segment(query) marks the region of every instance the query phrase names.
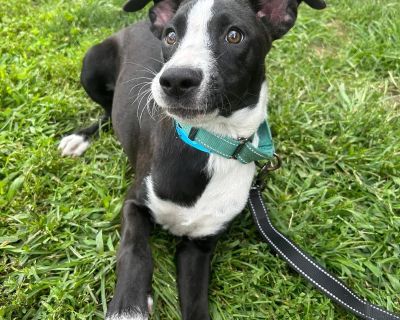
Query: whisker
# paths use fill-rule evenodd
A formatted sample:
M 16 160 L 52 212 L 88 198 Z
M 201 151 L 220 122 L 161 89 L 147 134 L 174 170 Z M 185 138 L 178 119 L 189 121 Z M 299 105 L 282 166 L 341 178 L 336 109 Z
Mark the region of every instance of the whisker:
M 134 102 L 130 103 L 133 104 L 135 103 L 141 98 L 145 95 L 149 93 L 151 90 L 152 89 L 147 89 L 145 90 L 136 96 L 136 99 L 132 101 Z
M 132 87 L 129 92 L 129 95 L 131 95 L 132 91 L 137 87 L 141 85 L 144 86 L 148 85 L 151 86 L 152 82 L 142 82 Z
M 140 70 L 143 71 L 147 71 L 152 74 L 155 75 L 158 73 L 156 71 L 149 68 L 144 65 L 129 61 L 126 61 L 122 64 L 129 64 L 138 66 L 143 68 L 146 70 Z
M 139 104 L 138 102 L 137 112 L 137 116 L 139 120 L 139 114 L 141 102 L 144 97 L 151 92 L 151 89 L 147 89 L 149 90 L 145 90 L 144 92 L 137 96 L 135 100 L 131 103 L 132 105 L 136 103 L 135 102 L 139 100 L 140 98 Z
M 138 104 L 138 111 L 139 109 L 142 104 L 143 99 L 147 96 L 145 95 L 151 95 L 151 89 L 149 90 L 147 90 L 144 95 L 143 94 Z M 143 106 L 139 119 L 138 118 L 139 122 L 139 126 L 141 124 L 141 120 L 143 115 L 144 110 L 147 108 L 147 103 Z
M 154 78 L 144 77 L 136 77 L 138 78 L 133 78 L 125 81 L 123 82 L 122 83 L 122 84 L 126 84 L 137 80 L 143 79 L 152 81 L 153 79 Z
M 141 83 L 142 85 L 143 86 L 139 89 L 137 94 L 140 95 L 141 91 L 148 86 L 148 89 L 151 89 L 151 83 Z M 131 88 L 130 93 L 129 91 L 129 95 L 130 97 L 134 88 Z
M 151 112 L 153 116 L 155 115 L 158 110 L 158 107 L 156 103 L 152 94 L 151 95 L 152 103 Z
M 160 60 L 150 57 L 150 59 L 151 59 L 162 64 L 164 64 L 164 62 Z
M 147 104 L 144 104 L 144 105 L 141 112 L 140 116 L 138 120 L 139 120 L 139 125 L 141 124 L 141 120 L 144 112 L 145 110 L 146 108 L 147 110 Z M 139 108 L 140 108 L 140 104 L 141 105 L 143 100 L 145 96 L 145 94 L 140 100 L 139 104 Z
M 146 108 L 148 113 L 151 118 L 155 121 L 154 116 L 154 112 L 153 114 L 152 110 L 150 106 L 150 103 L 152 99 L 152 95 L 151 92 L 148 96 L 146 103 Z

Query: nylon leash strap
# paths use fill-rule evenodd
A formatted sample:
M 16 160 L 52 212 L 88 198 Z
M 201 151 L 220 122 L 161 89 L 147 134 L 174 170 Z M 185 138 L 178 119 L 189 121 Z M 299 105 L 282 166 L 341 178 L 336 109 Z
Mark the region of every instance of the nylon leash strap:
M 249 201 L 250 210 L 257 228 L 266 242 L 297 272 L 311 283 L 324 294 L 337 303 L 362 319 L 373 320 L 400 320 L 400 317 L 392 313 L 370 303 L 362 299 L 349 289 L 345 284 L 329 273 L 313 259 L 298 247 L 275 228 L 272 223 L 269 216 L 269 212 L 264 203 L 259 186 L 253 186 L 250 192 Z

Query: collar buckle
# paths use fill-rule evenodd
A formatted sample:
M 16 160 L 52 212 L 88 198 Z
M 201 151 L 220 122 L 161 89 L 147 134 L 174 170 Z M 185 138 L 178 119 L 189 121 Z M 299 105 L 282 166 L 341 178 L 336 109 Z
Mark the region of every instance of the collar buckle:
M 236 140 L 240 143 L 239 144 L 238 146 L 235 150 L 231 157 L 232 159 L 236 159 L 237 160 L 240 153 L 243 149 L 246 144 L 250 139 L 251 138 L 240 138 Z

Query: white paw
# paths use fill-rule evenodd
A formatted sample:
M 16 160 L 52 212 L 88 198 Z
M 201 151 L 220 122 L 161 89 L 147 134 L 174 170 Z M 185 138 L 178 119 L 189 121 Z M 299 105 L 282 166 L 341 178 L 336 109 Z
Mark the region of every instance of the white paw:
M 149 317 L 138 314 L 131 314 L 126 313 L 122 314 L 117 314 L 110 316 L 107 317 L 106 320 L 148 320 L 148 318 Z
M 90 144 L 83 136 L 75 134 L 74 134 L 67 136 L 62 139 L 58 147 L 58 148 L 61 152 L 62 156 L 67 156 L 78 157 L 82 155 L 88 148 Z
M 140 312 L 136 312 L 128 313 L 124 312 L 126 313 L 119 314 L 115 314 L 107 317 L 106 320 L 148 320 L 148 316 L 144 315 Z M 153 305 L 153 300 L 151 296 L 149 295 L 147 299 L 148 313 L 150 314 L 152 313 Z
M 152 314 L 154 302 L 152 297 L 150 296 L 148 296 L 148 301 L 147 299 L 148 306 L 148 310 L 149 314 Z

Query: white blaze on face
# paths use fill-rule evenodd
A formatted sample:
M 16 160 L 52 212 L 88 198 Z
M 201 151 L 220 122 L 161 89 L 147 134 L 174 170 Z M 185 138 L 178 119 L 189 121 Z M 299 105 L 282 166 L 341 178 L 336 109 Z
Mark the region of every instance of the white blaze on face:
M 152 89 L 153 95 L 156 101 L 160 106 L 165 107 L 162 96 L 163 96 L 159 81 L 160 77 L 165 70 L 169 68 L 197 68 L 202 70 L 204 78 L 200 88 L 199 99 L 204 94 L 209 83 L 210 76 L 210 72 L 213 68 L 214 62 L 211 48 L 211 44 L 208 27 L 213 15 L 214 0 L 198 0 L 190 10 L 188 14 L 186 30 L 184 37 L 180 41 L 179 46 L 172 57 L 153 80 Z
M 214 0 L 198 0 L 190 11 L 188 17 L 186 31 L 184 37 L 181 41 L 179 47 L 169 62 L 168 61 L 164 68 L 175 67 L 183 67 L 200 68 L 206 74 L 212 63 L 212 54 L 210 48 L 211 46 L 209 34 L 208 25 L 212 17 L 213 13 L 212 9 L 214 4 Z

